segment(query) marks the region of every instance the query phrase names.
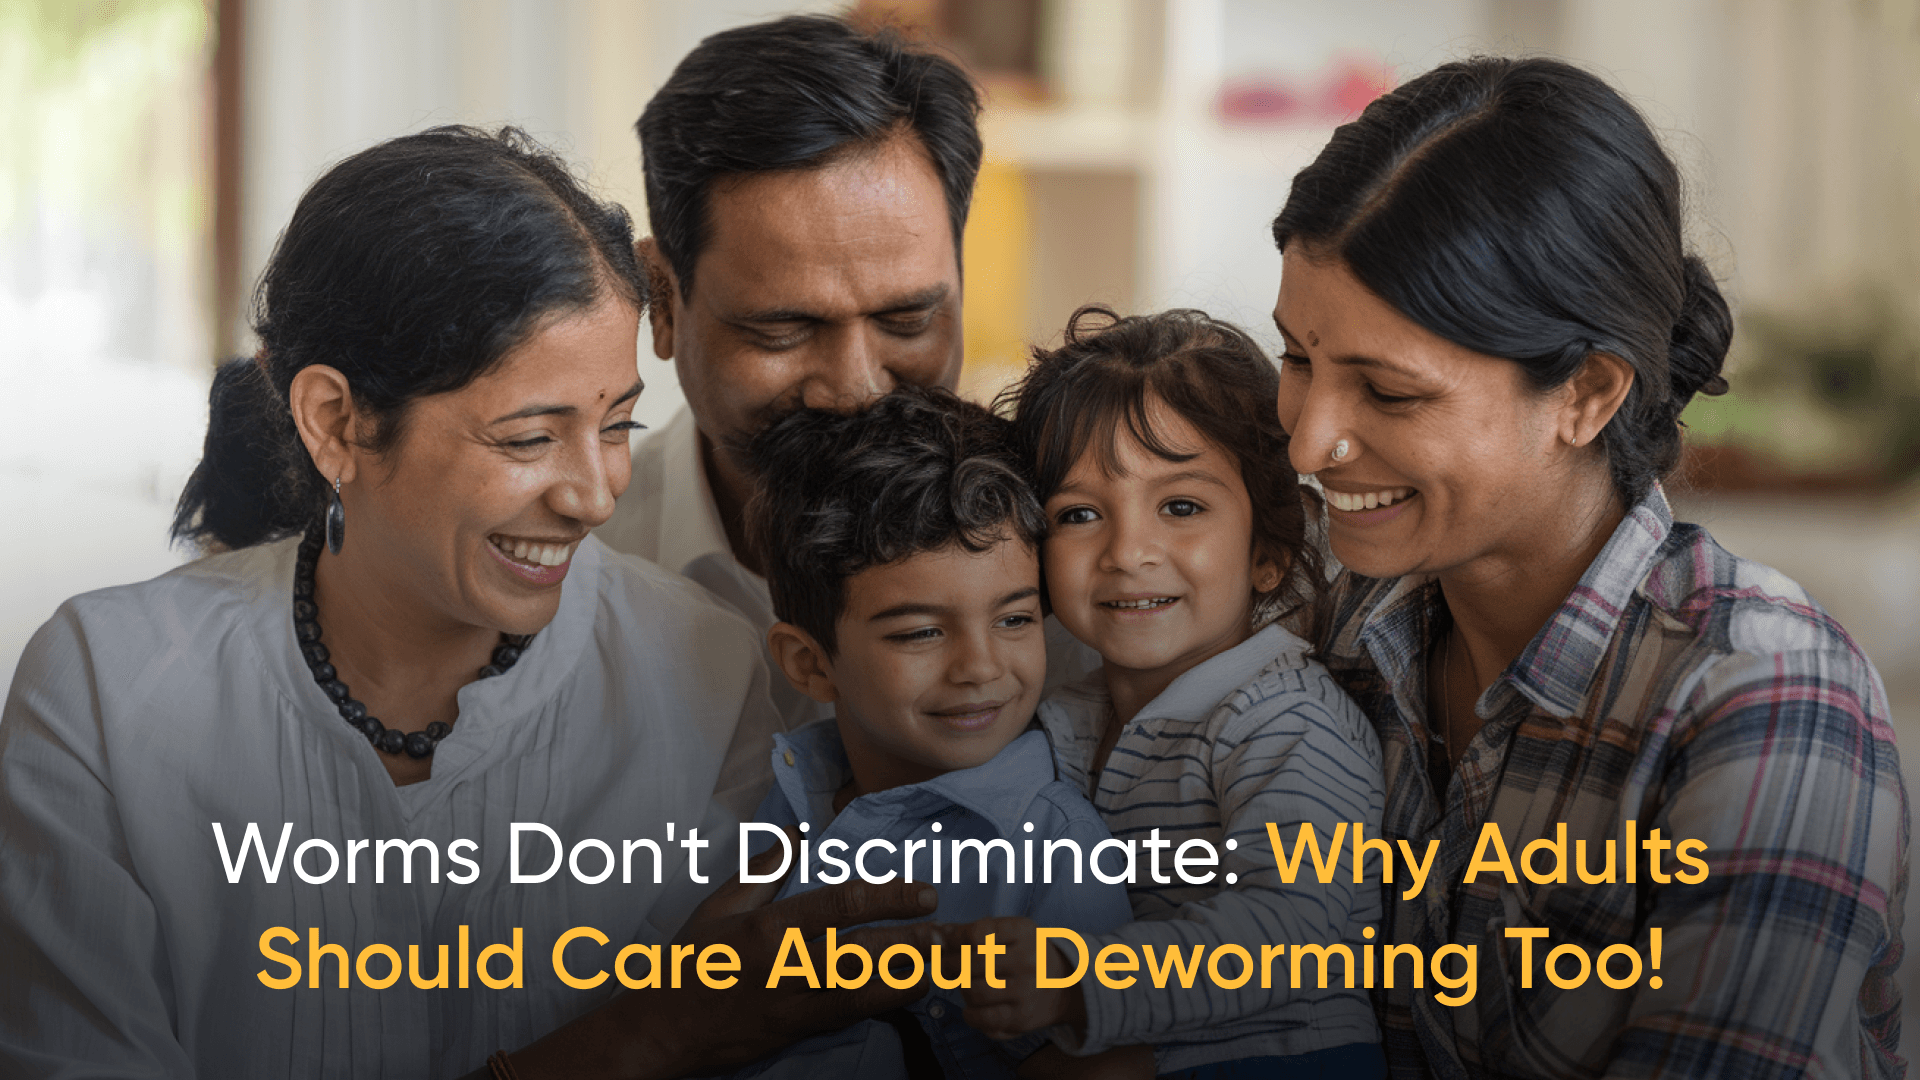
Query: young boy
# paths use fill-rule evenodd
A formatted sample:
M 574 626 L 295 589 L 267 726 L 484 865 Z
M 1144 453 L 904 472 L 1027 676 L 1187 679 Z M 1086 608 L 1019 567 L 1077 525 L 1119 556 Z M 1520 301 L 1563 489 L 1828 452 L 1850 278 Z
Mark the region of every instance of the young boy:
M 1124 886 L 1056 871 L 1051 885 L 1014 855 L 1029 844 L 1038 862 L 1048 840 L 1070 840 L 1088 857 L 1109 832 L 1081 793 L 1056 779 L 1048 742 L 1029 727 L 1047 672 L 1037 552 L 1046 524 L 1002 419 L 945 391 L 907 387 L 850 416 L 803 409 L 761 433 L 750 448 L 759 487 L 747 513 L 751 545 L 763 564 L 779 623 L 768 632 L 775 663 L 798 690 L 835 708 L 835 717 L 774 738 L 775 783 L 756 820 L 800 829 L 808 851 L 786 878 L 780 896 L 839 880 L 855 865 L 874 877 L 894 872 L 937 884 L 937 921 L 957 924 L 991 916 L 1026 916 L 1038 924 L 1100 933 L 1131 918 Z M 1070 1059 L 1038 1037 L 995 1044 L 963 1023 L 960 991 L 936 989 L 910 1009 L 803 1042 L 743 1075 L 969 1076 L 1090 1074 L 1151 1076 L 1151 1057 L 1132 1048 L 1108 1058 Z M 957 946 L 940 957 L 946 979 L 960 974 Z

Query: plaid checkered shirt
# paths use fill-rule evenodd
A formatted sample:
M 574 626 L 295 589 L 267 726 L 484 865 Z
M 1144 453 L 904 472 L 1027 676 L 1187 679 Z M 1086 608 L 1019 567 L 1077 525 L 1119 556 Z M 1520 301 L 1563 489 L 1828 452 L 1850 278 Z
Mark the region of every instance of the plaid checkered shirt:
M 1408 900 L 1409 872 L 1397 853 L 1382 941 L 1418 945 L 1427 961 L 1448 942 L 1475 949 L 1474 997 L 1450 1007 L 1429 966 L 1421 989 L 1403 957 L 1392 989 L 1375 989 L 1392 1077 L 1659 1077 L 1898 1076 L 1900 930 L 1907 886 L 1909 814 L 1883 685 L 1872 665 L 1840 626 L 1792 580 L 1722 550 L 1701 527 L 1676 523 L 1658 486 L 1627 515 L 1562 606 L 1475 706 L 1484 726 L 1465 749 L 1441 799 L 1429 782 L 1426 695 L 1428 650 L 1448 618 L 1433 578 L 1368 579 L 1347 573 L 1337 581 L 1326 665 L 1375 724 L 1386 760 L 1385 837 L 1438 851 L 1422 892 Z M 1662 929 L 1661 965 L 1629 989 L 1609 989 L 1596 976 L 1565 990 L 1545 976 L 1545 955 L 1560 944 L 1580 945 L 1590 958 L 1619 942 L 1650 958 L 1650 927 Z M 1483 871 L 1464 884 L 1484 823 L 1496 824 L 1518 871 L 1524 845 L 1567 827 L 1565 885 Z M 1707 877 L 1683 884 L 1670 849 L 1657 868 L 1643 844 L 1656 828 L 1665 841 L 1703 840 Z M 1600 877 L 1615 845 L 1624 850 L 1609 883 L 1587 884 Z M 1508 938 L 1507 928 L 1546 928 L 1545 939 Z M 1563 982 L 1579 973 L 1575 959 L 1561 957 Z M 1630 962 L 1616 954 L 1609 971 L 1619 980 Z M 1450 977 L 1465 968 L 1457 955 L 1444 961 Z M 1551 877 L 1549 852 L 1532 862 Z

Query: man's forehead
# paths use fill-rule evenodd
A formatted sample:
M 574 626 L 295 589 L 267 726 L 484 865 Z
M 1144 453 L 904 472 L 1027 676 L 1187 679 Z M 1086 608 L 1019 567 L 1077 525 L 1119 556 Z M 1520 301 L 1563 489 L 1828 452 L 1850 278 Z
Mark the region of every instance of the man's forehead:
M 957 262 L 942 185 L 925 155 L 913 141 L 897 140 L 873 151 L 849 156 L 821 168 L 746 176 L 715 186 L 708 204 L 710 233 L 694 274 L 696 292 L 712 291 L 707 299 L 720 309 L 877 301 L 892 294 L 909 295 L 957 278 Z

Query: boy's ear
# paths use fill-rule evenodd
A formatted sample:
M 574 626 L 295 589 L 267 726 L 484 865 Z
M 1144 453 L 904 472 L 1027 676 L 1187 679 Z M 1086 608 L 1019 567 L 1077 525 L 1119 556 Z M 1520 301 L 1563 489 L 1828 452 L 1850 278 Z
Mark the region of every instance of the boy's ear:
M 768 630 L 768 645 L 776 665 L 795 689 L 816 701 L 825 704 L 836 702 L 838 696 L 833 674 L 831 659 L 810 633 L 791 623 L 778 622 Z

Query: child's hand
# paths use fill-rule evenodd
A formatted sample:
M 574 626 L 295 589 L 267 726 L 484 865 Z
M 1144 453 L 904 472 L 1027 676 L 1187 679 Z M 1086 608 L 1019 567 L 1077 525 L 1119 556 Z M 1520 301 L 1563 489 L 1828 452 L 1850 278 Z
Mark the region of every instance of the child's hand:
M 1131 1046 L 1117 1047 L 1089 1057 L 1072 1057 L 1049 1042 L 1023 1061 L 1016 1069 L 1016 1074 L 1027 1080 L 1151 1080 L 1156 1074 L 1156 1062 L 1152 1048 L 1147 1046 Z
M 968 1006 L 963 1015 L 966 1022 L 990 1038 L 1005 1039 L 1062 1023 L 1083 1032 L 1086 1020 L 1084 1005 L 1078 985 L 1055 989 L 1037 989 L 1036 949 L 1037 926 L 1030 918 L 989 918 L 945 929 L 943 936 L 962 945 L 972 945 L 977 957 L 991 934 L 997 946 L 1006 951 L 995 960 L 994 971 L 1003 987 L 990 987 L 983 977 L 976 977 L 963 993 Z M 1072 962 L 1055 948 L 1048 964 L 1049 973 L 1056 975 L 1072 971 Z

